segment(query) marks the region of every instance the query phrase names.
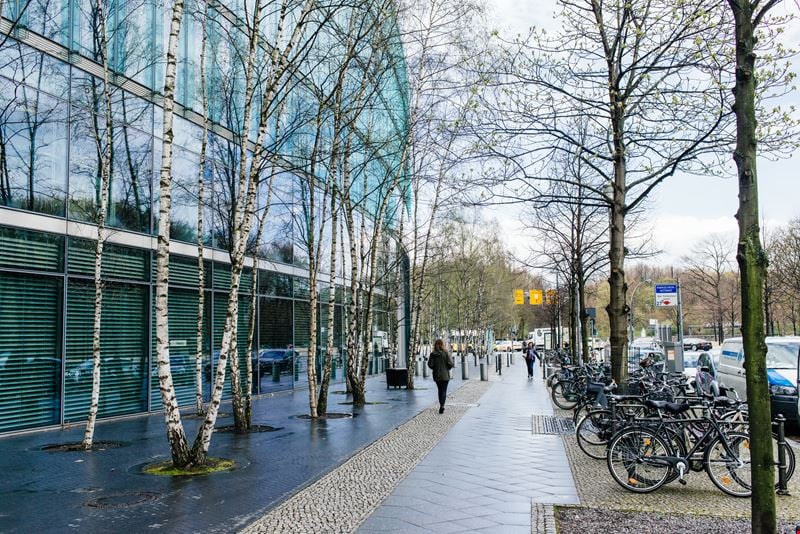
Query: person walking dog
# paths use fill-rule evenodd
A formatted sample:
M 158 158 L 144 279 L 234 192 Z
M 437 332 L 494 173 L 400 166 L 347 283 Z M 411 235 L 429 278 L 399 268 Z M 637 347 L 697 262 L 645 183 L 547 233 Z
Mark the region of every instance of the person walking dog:
M 450 379 L 450 375 L 449 370 L 453 368 L 455 364 L 451 356 L 444 348 L 444 343 L 442 339 L 437 339 L 434 344 L 434 350 L 430 355 L 428 361 L 428 367 L 432 370 L 433 378 L 437 386 L 438 392 L 438 397 L 440 406 L 439 411 L 440 414 L 444 412 L 448 383 Z

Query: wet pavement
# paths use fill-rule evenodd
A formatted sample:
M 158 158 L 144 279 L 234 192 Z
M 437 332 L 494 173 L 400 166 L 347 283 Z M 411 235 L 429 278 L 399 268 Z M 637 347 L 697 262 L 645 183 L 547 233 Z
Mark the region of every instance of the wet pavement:
M 368 380 L 367 401 L 377 403 L 358 408 L 343 403 L 351 400 L 340 391 L 331 393 L 328 411 L 351 413 L 353 418 L 312 422 L 295 417 L 308 411 L 308 391 L 301 389 L 254 401 L 253 423 L 277 427 L 278 431 L 243 435 L 215 433 L 210 455 L 237 460 L 236 470 L 198 477 L 161 477 L 140 474 L 141 465 L 167 459 L 168 453 L 162 414 L 98 422 L 95 440 L 119 440 L 124 446 L 91 452 L 42 452 L 44 445 L 81 441 L 83 424 L 62 430 L 40 431 L 0 438 L 0 532 L 141 532 L 158 530 L 168 532 L 230 532 L 244 527 L 292 495 L 334 469 L 369 444 L 409 420 L 436 401 L 436 388 L 430 378 L 417 377 L 418 390 L 386 389 L 383 375 Z M 188 437 L 192 440 L 200 420 L 192 416 L 183 419 Z M 463 384 L 457 371 L 450 390 L 455 391 Z M 229 415 L 218 420 L 218 427 L 233 423 Z M 471 380 L 477 380 L 477 368 L 470 368 Z M 223 405 L 222 412 L 230 412 L 229 406 Z
M 374 534 L 391 532 L 420 533 L 474 532 L 509 533 L 554 532 L 554 521 L 537 519 L 537 515 L 545 513 L 543 504 L 578 504 L 579 500 L 568 461 L 560 435 L 547 433 L 554 428 L 553 412 L 546 387 L 537 368 L 537 378 L 527 381 L 524 365 L 519 364 L 507 370 L 500 381 L 494 384 L 402 482 L 357 531 L 363 534 Z M 545 512 L 552 516 L 552 506 Z

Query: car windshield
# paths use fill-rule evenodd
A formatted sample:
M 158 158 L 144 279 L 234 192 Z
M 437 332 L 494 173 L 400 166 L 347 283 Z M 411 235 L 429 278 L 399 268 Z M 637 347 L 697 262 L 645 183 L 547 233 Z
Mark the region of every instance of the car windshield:
M 769 343 L 767 355 L 767 367 L 773 369 L 796 369 L 798 364 L 798 353 L 800 350 L 800 343 Z

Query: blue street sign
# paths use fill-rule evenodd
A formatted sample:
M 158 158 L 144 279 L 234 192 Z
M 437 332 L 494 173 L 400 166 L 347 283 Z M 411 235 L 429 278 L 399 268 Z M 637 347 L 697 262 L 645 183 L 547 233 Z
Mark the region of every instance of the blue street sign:
M 677 306 L 678 302 L 678 284 L 660 284 L 655 286 L 655 305 L 658 307 L 668 307 Z

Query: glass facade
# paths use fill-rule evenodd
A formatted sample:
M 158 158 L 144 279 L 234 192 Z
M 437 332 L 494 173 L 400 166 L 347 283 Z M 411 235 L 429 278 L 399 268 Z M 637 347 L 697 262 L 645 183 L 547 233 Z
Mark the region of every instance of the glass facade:
M 110 417 L 161 409 L 155 361 L 155 245 L 162 124 L 157 92 L 163 84 L 163 59 L 169 13 L 160 0 L 124 0 L 106 4 L 109 65 L 112 70 L 110 133 L 106 131 L 105 89 L 101 74 L 96 3 L 89 0 L 12 0 L 4 4 L 3 23 L 19 22 L 9 35 L 0 35 L 0 213 L 8 224 L 0 227 L 0 433 L 82 421 L 86 417 L 91 391 L 94 242 L 87 238 L 96 219 L 100 196 L 100 166 L 105 154 L 112 154 L 107 223 L 112 237 L 104 252 L 100 417 Z M 252 354 L 255 394 L 302 387 L 306 378 L 310 319 L 308 281 L 302 274 L 308 260 L 298 219 L 310 180 L 283 170 L 273 177 L 271 197 L 259 190 L 259 216 L 266 216 L 262 238 L 252 252 L 262 263 L 242 276 L 239 310 L 238 362 L 244 370 L 251 306 L 256 303 Z M 172 374 L 178 399 L 182 406 L 194 406 L 198 292 L 197 258 L 190 255 L 197 240 L 199 156 L 202 128 L 199 78 L 200 24 L 189 1 L 181 36 L 174 146 L 171 238 L 179 244 L 171 256 L 169 313 Z M 209 134 L 202 209 L 205 246 L 225 252 L 230 244 L 230 207 L 240 192 L 235 189 L 240 151 L 235 141 L 243 113 L 244 81 L 237 55 L 244 45 L 233 21 L 243 6 L 212 6 L 208 28 L 208 73 L 209 113 L 214 129 Z M 388 139 L 407 128 L 406 82 L 398 38 L 383 75 L 374 80 L 381 98 L 361 119 L 381 155 L 370 162 L 357 154 L 369 147 L 354 145 L 353 184 L 352 197 L 369 217 L 388 193 L 399 206 L 399 197 L 380 186 L 387 172 L 396 172 L 402 149 Z M 201 371 L 203 395 L 207 399 L 223 332 L 231 269 L 225 261 L 207 261 Z M 296 121 L 309 106 L 311 91 L 298 84 L 286 98 L 287 134 L 282 150 L 288 167 L 305 170 L 309 128 Z M 335 310 L 334 381 L 342 381 L 346 317 L 341 296 Z M 322 358 L 327 338 L 327 284 L 321 284 L 318 328 L 318 359 Z M 384 304 L 376 313 L 376 328 L 385 331 L 389 317 Z M 274 34 L 275 14 L 265 17 L 262 30 Z M 267 143 L 275 142 L 275 120 L 271 120 Z M 309 68 L 323 69 L 313 54 L 309 54 Z M 255 301 L 250 293 L 253 275 L 257 277 Z M 323 34 L 319 51 L 331 52 Z M 250 126 L 251 140 L 256 138 L 256 120 Z M 299 69 L 297 78 L 311 76 Z M 230 397 L 229 377 L 224 396 Z

